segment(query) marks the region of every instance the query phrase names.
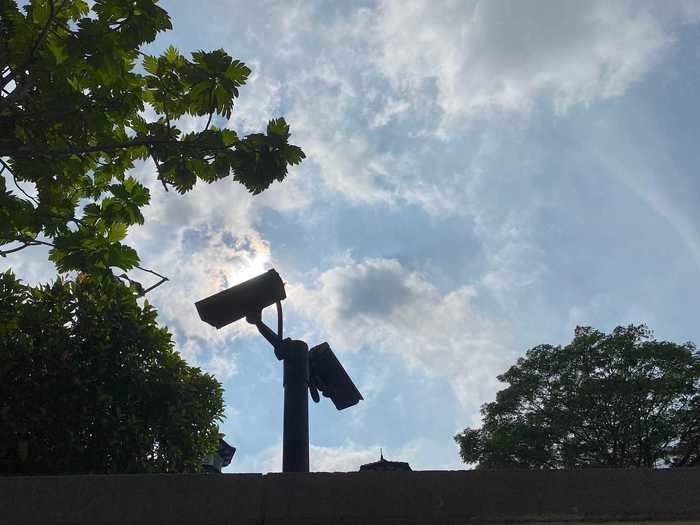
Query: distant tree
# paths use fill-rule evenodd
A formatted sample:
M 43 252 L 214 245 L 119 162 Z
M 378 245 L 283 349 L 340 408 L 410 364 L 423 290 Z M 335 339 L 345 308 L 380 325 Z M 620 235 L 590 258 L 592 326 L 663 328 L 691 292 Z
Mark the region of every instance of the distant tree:
M 136 251 L 122 242 L 130 226 L 144 221 L 141 209 L 149 203 L 149 189 L 127 174 L 136 161 L 152 159 L 162 186 L 185 194 L 199 181 L 211 183 L 230 175 L 254 194 L 263 191 L 274 181 L 284 180 L 289 165 L 300 163 L 305 156 L 300 148 L 289 143 L 290 130 L 283 118 L 270 120 L 265 132 L 239 136 L 234 130 L 215 126 L 231 116 L 235 101 L 251 70 L 222 50 L 194 52 L 190 61 L 172 47 L 158 57 L 142 53 L 141 47 L 172 26 L 167 13 L 152 0 L 36 0 L 19 9 L 15 0 L 0 0 L 0 171 L 6 177 L 0 177 L 0 257 L 37 245 L 50 245 L 50 257 L 60 272 L 107 273 L 113 266 L 125 272 L 140 265 Z M 184 132 L 177 120 L 186 115 L 203 117 L 199 131 Z
M 509 385 L 497 394 L 496 401 L 482 405 L 483 427 L 475 429 L 468 428 L 455 437 L 463 460 L 480 468 L 516 468 L 539 469 L 594 467 L 639 467 L 700 465 L 700 355 L 692 343 L 678 344 L 653 340 L 652 333 L 645 325 L 616 328 L 610 335 L 587 327 L 578 327 L 572 342 L 565 346 L 540 345 L 533 348 L 512 367 L 497 379 Z
M 10 271 L 0 274 L 0 471 L 15 473 L 106 473 L 144 472 L 194 472 L 200 470 L 200 459 L 217 449 L 219 437 L 217 423 L 223 416 L 223 388 L 213 377 L 187 365 L 174 349 L 170 334 L 156 324 L 156 312 L 148 303 L 140 307 L 132 290 L 117 281 L 96 283 L 94 279 L 80 275 L 75 281 L 56 280 L 53 284 L 33 288 L 21 284 Z

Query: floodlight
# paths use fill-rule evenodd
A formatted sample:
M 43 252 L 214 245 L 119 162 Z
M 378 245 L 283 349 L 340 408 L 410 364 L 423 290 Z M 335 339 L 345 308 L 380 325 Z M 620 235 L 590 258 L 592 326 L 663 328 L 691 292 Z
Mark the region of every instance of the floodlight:
M 325 397 L 329 397 L 339 411 L 354 405 L 364 399 L 334 354 L 327 342 L 325 342 L 312 348 L 309 352 L 310 386 L 318 389 Z M 312 391 L 312 397 L 318 402 L 317 396 Z
M 256 315 L 265 308 L 286 298 L 284 284 L 280 276 L 273 268 L 265 273 L 223 291 L 201 300 L 195 303 L 200 318 L 217 329 L 250 315 Z

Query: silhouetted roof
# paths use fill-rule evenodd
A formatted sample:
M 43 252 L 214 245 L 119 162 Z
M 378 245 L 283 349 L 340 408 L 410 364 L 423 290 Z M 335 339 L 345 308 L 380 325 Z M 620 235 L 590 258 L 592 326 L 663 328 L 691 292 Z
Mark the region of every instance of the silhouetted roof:
M 379 461 L 362 465 L 361 464 L 360 471 L 412 471 L 411 467 L 407 462 L 389 461 L 383 458 L 383 454 L 380 450 L 380 457 Z

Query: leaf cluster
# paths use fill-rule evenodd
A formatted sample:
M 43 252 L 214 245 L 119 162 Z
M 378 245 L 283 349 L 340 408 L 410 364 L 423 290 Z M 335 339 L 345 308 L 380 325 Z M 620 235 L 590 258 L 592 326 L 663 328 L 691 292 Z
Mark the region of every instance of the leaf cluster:
M 540 345 L 531 349 L 498 379 L 509 386 L 497 393 L 496 400 L 482 406 L 483 426 L 476 429 L 468 428 L 455 437 L 464 462 L 478 464 L 478 468 L 576 468 L 592 466 L 623 467 L 653 467 L 661 465 L 683 466 L 700 464 L 700 354 L 692 343 L 679 344 L 654 340 L 651 331 L 644 325 L 617 328 L 609 335 L 588 327 L 578 327 L 572 342 L 565 346 Z
M 222 50 L 193 52 L 189 59 L 170 46 L 160 57 L 143 54 L 141 47 L 154 40 L 157 34 L 172 27 L 167 13 L 153 0 L 97 0 L 90 5 L 82 0 L 32 0 L 21 9 L 14 0 L 0 0 L 0 173 L 0 254 L 4 256 L 32 245 L 46 244 L 59 271 L 106 272 L 113 266 L 126 271 L 140 264 L 137 252 L 122 243 L 129 227 L 143 222 L 142 208 L 151 200 L 148 187 L 127 175 L 136 162 L 151 159 L 163 186 L 186 194 L 199 181 L 210 183 L 230 176 L 256 195 L 287 175 L 289 166 L 301 163 L 305 155 L 299 147 L 289 143 L 290 130 L 283 117 L 269 121 L 266 132 L 240 136 L 234 130 L 215 126 L 231 116 L 239 91 L 249 77 L 251 69 Z M 197 131 L 185 132 L 178 123 L 185 116 L 206 117 L 206 123 Z
M 219 436 L 217 423 L 223 416 L 223 388 L 213 377 L 187 365 L 173 348 L 171 334 L 156 324 L 156 312 L 149 304 L 139 305 L 131 289 L 115 280 L 96 281 L 94 277 L 82 275 L 73 281 L 57 280 L 51 284 L 34 288 L 24 285 L 8 271 L 0 276 L 0 463 L 14 473 L 86 473 L 195 472 L 200 470 L 200 459 L 218 449 Z

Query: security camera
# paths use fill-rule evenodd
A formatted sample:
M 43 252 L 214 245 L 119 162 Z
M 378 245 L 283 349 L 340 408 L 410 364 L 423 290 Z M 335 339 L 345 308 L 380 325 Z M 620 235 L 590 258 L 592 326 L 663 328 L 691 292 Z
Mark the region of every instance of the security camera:
M 283 338 L 283 321 L 281 301 L 286 298 L 284 284 L 276 271 L 272 269 L 263 274 L 195 303 L 199 316 L 204 322 L 219 328 L 243 318 L 249 323 L 254 324 L 260 333 L 273 347 L 276 356 L 284 364 L 283 472 L 309 472 L 308 399 L 309 393 L 315 402 L 319 401 L 319 391 L 331 400 L 339 411 L 359 403 L 363 398 L 326 342 L 309 350 L 306 342 Z M 277 311 L 277 329 L 276 333 L 262 321 L 262 309 L 276 303 Z
M 311 394 L 314 400 L 318 403 L 318 394 L 314 392 L 317 388 L 325 397 L 330 398 L 339 411 L 354 405 L 364 399 L 336 357 L 327 342 L 325 342 L 309 350 L 309 361 Z
M 202 320 L 218 329 L 226 325 L 248 316 L 256 316 L 266 307 L 281 301 L 286 298 L 284 284 L 280 276 L 273 268 L 265 273 L 195 303 L 199 315 Z

